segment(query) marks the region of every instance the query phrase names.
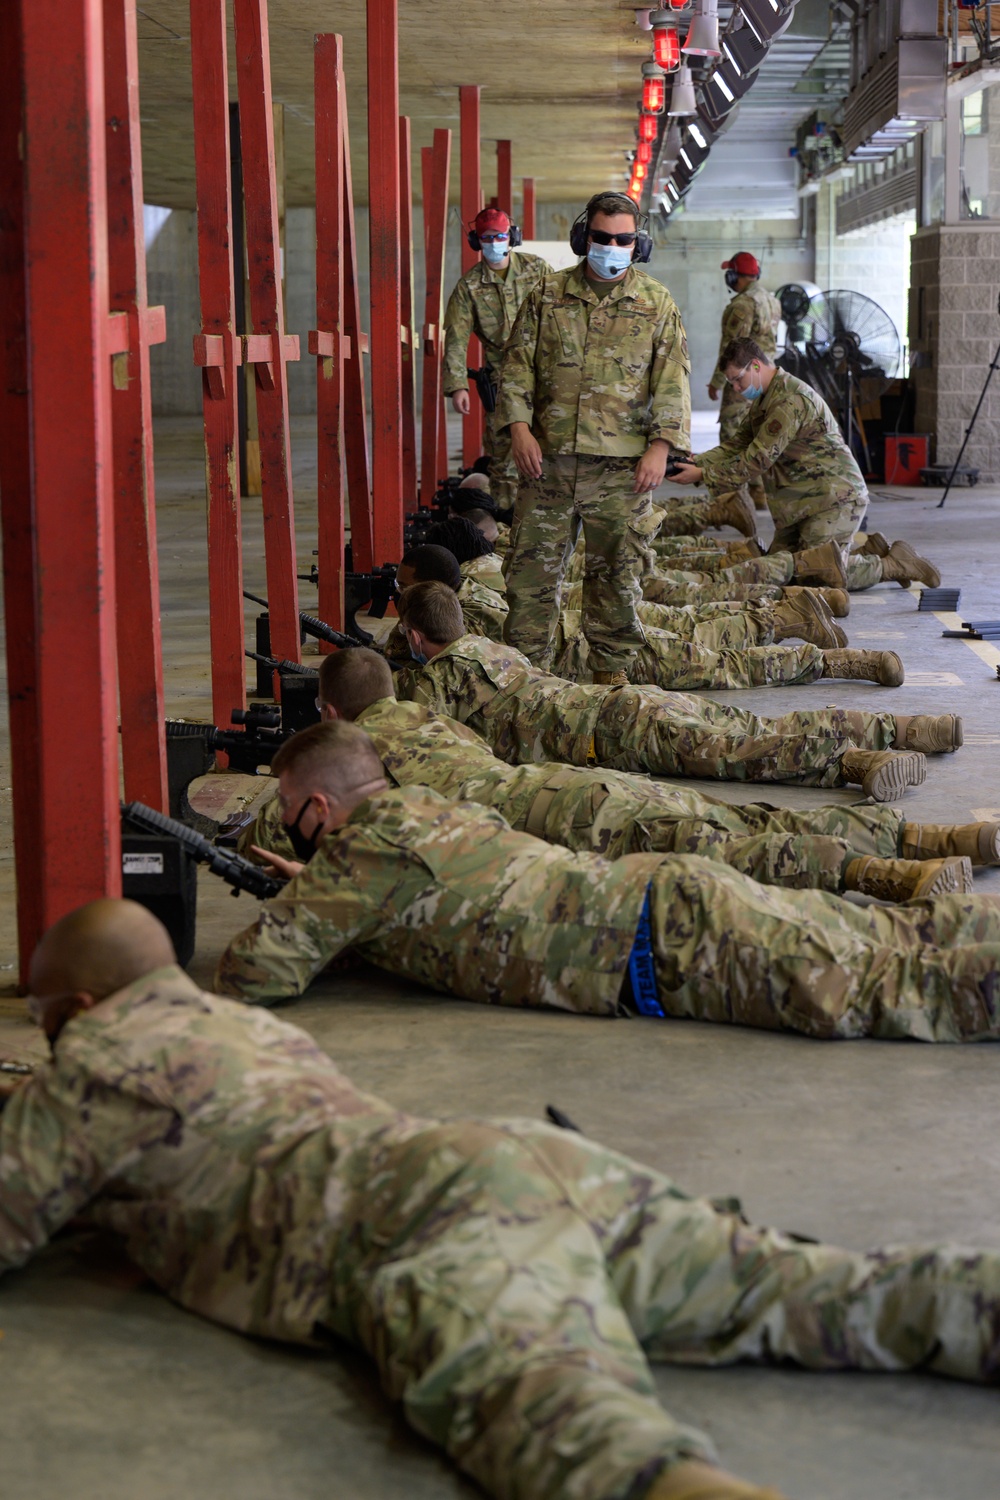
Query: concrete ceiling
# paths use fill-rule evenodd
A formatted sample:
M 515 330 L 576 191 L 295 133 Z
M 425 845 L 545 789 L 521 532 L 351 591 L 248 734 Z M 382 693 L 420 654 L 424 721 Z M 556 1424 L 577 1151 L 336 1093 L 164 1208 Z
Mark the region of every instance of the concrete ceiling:
M 605 185 L 624 186 L 624 151 L 633 143 L 641 64 L 650 54 L 650 34 L 636 29 L 633 7 L 616 0 L 412 0 L 400 5 L 400 111 L 412 119 L 414 195 L 420 197 L 420 147 L 430 144 L 435 127 L 453 129 L 452 195 L 458 200 L 458 85 L 481 84 L 482 180 L 487 200 L 496 190 L 495 140 L 511 138 L 516 201 L 522 176 L 535 176 L 539 201 L 581 201 Z M 295 206 L 313 202 L 313 36 L 320 31 L 341 31 L 344 41 L 356 202 L 367 199 L 365 0 L 272 0 L 269 6 L 273 97 L 285 107 L 286 201 Z M 142 0 L 139 12 L 140 92 L 146 201 L 172 207 L 192 207 L 195 203 L 188 0 Z M 235 61 L 230 52 L 231 97 L 235 98 Z

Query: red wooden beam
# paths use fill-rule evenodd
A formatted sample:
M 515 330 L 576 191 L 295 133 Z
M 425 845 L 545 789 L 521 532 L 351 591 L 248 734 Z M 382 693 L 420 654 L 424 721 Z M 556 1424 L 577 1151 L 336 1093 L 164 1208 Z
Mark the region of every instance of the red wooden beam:
M 236 330 L 236 292 L 234 287 L 226 17 L 226 0 L 191 0 L 190 8 L 201 333 L 194 339 L 194 362 L 201 367 L 206 466 L 210 638 L 213 714 L 217 724 L 228 725 L 232 710 L 246 706 L 241 514 L 238 462 L 238 368 L 243 358 Z
M 343 40 L 338 34 L 315 36 L 314 67 L 316 186 L 316 253 L 317 329 L 309 333 L 309 352 L 317 357 L 319 615 L 340 631 L 344 628 L 344 391 L 345 344 L 343 330 L 344 276 L 344 101 Z
M 463 274 L 478 262 L 479 255 L 468 245 L 467 232 L 482 205 L 480 159 L 480 86 L 460 86 L 461 192 L 460 207 L 462 223 L 461 266 Z M 463 419 L 463 463 L 469 467 L 483 452 L 483 412 L 481 403 L 473 392 L 471 399 L 469 416 Z M 472 337 L 469 344 L 467 363 L 470 368 L 481 368 L 483 357 L 480 342 Z
M 148 306 L 144 235 L 135 0 L 104 0 L 104 56 L 109 228 L 108 258 L 110 306 L 127 320 L 127 350 L 113 357 L 112 423 L 114 470 L 115 544 L 121 732 L 125 798 L 169 812 L 164 716 L 158 562 L 155 516 L 149 346 L 166 337 L 164 310 Z
M 512 158 L 511 140 L 498 140 L 496 148 L 497 154 L 497 205 L 509 218 L 513 218 Z
M 524 240 L 534 240 L 536 236 L 536 221 L 535 178 L 525 176 L 522 180 L 522 196 L 523 200 L 522 215 L 522 232 Z
M 101 1 L 22 0 L 2 7 L 4 90 L 4 186 L 16 190 L 12 203 L 4 197 L 5 284 L 2 289 L 6 375 L 23 359 L 28 397 L 5 390 L 4 416 L 28 423 L 12 434 L 15 452 L 4 456 L 3 503 L 5 557 L 8 637 L 32 633 L 37 773 L 20 781 L 26 747 L 18 741 L 33 712 L 14 712 L 14 805 L 33 823 L 34 849 L 18 840 L 22 968 L 43 928 L 88 899 L 121 893 L 121 869 L 115 645 L 110 351 L 117 341 L 110 326 L 107 267 L 107 189 Z M 27 660 L 18 642 L 11 656 L 11 693 L 21 690 Z M 15 109 L 24 159 L 19 202 L 17 166 L 9 160 Z M 7 226 L 12 216 L 21 241 L 21 258 Z M 12 561 L 26 569 L 18 578 L 11 575 Z
M 399 208 L 398 66 L 398 23 L 397 0 L 367 0 L 369 211 L 374 540 L 377 562 L 397 561 L 402 553 L 403 535 L 401 392 L 402 388 L 400 251 L 397 219 Z
M 410 121 L 406 116 L 399 119 L 399 204 L 398 209 L 401 285 L 400 329 L 402 374 L 401 401 L 402 485 L 404 509 L 417 503 L 416 403 L 416 353 L 419 341 L 415 326 L 413 271 L 411 139 Z
M 423 363 L 421 466 L 421 498 L 424 505 L 429 505 L 439 480 L 447 476 L 447 455 L 443 468 L 440 461 L 441 440 L 444 435 L 444 402 L 442 394 L 443 322 L 443 283 L 446 245 L 451 146 L 451 130 L 439 129 L 434 132 L 433 147 L 426 151 L 423 189 L 423 209 L 426 253 L 426 288 L 423 333 Z
M 26 983 L 30 955 L 44 927 L 43 863 L 39 841 L 41 792 L 37 748 L 41 738 L 35 660 L 38 616 L 33 582 L 36 570 L 31 483 L 31 439 L 28 397 L 27 298 L 24 246 L 25 189 L 22 153 L 22 46 L 19 5 L 0 7 L 0 198 L 5 210 L 0 216 L 0 518 L 2 522 L 9 722 L 14 795 L 12 804 L 21 982 Z
M 359 572 L 371 572 L 374 566 L 374 526 L 363 356 L 369 349 L 368 336 L 362 331 L 360 292 L 346 93 L 341 95 L 342 109 L 341 130 L 344 148 L 343 180 L 344 184 L 345 264 L 344 323 L 346 364 L 345 369 L 345 444 L 353 568 Z
M 296 661 L 300 659 L 297 580 L 286 361 L 299 358 L 298 338 L 285 335 L 280 279 L 279 221 L 274 156 L 274 134 L 267 10 L 267 0 L 234 0 L 234 13 L 251 317 L 254 332 L 243 339 L 243 361 L 255 367 L 264 526 L 265 557 L 272 647 L 275 655 Z

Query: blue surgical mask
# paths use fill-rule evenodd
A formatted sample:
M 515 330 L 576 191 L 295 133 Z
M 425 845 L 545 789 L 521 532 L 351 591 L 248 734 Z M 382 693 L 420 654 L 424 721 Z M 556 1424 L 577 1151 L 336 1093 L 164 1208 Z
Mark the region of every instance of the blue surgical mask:
M 615 279 L 631 265 L 634 247 L 624 246 L 591 244 L 587 251 L 587 261 L 592 270 L 603 279 Z
M 428 661 L 426 654 L 418 652 L 410 646 L 410 654 L 413 661 L 420 665 L 425 665 Z
M 752 401 L 757 399 L 764 393 L 764 387 L 751 384 L 744 389 L 741 394 L 745 400 Z
M 500 266 L 509 253 L 509 237 L 505 236 L 501 239 L 491 242 L 481 242 L 481 250 L 484 258 L 490 266 Z

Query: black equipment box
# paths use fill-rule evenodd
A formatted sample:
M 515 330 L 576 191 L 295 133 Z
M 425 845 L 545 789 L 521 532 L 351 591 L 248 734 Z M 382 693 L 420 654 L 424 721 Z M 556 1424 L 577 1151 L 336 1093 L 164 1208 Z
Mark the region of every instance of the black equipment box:
M 174 944 L 179 964 L 185 968 L 194 956 L 196 933 L 197 883 L 197 862 L 177 840 L 169 837 L 141 834 L 122 828 L 122 870 L 123 896 L 144 906 L 164 924 Z

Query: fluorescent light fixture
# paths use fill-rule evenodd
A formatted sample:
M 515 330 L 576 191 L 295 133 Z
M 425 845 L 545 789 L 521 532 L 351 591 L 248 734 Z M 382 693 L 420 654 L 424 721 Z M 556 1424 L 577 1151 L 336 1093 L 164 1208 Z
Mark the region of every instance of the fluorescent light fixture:
M 715 84 L 726 99 L 731 103 L 735 102 L 735 96 L 729 87 L 724 77 L 721 73 L 715 73 L 714 78 Z
M 696 124 L 692 122 L 688 127 L 689 132 L 698 146 L 703 149 L 706 149 L 708 144 L 704 136 Z

